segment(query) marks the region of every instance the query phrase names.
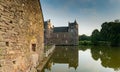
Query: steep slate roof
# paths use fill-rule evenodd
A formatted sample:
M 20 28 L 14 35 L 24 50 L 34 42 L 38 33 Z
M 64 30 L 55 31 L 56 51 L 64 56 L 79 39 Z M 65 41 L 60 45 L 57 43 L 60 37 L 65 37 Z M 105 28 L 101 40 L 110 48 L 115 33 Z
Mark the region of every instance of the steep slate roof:
M 54 32 L 53 30 L 54 34 L 56 32 L 68 32 L 68 27 L 54 27 Z
M 48 24 L 46 20 L 44 23 L 45 25 Z
M 46 20 L 44 23 L 44 27 L 46 30 L 46 28 L 48 24 Z
M 71 26 L 77 25 L 76 19 L 73 23 L 69 23 L 70 27 Z

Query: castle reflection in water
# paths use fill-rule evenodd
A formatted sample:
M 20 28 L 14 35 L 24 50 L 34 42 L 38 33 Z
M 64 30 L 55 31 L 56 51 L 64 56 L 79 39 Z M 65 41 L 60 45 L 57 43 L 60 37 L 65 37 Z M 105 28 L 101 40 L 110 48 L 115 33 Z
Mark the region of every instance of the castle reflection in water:
M 55 65 L 62 64 L 64 65 L 62 66 L 66 65 L 68 69 L 66 70 L 69 70 L 71 72 L 82 72 L 82 70 L 83 68 L 85 72 L 89 72 L 88 71 L 86 68 L 87 63 L 89 62 L 89 63 L 91 67 L 90 66 L 89 71 L 93 69 L 91 68 L 93 68 L 100 71 L 101 72 L 107 72 L 105 71 L 112 72 L 120 72 L 120 48 L 118 47 L 109 47 L 105 46 L 91 47 L 93 46 L 89 47 L 83 46 L 82 47 L 66 46 L 57 46 L 52 56 L 48 62 L 43 70 L 43 72 L 57 72 L 55 71 L 56 69 L 55 68 L 59 69 L 58 71 L 62 71 L 64 70 L 60 70 L 61 69 L 63 69 L 64 67 L 57 68 L 57 66 Z M 88 56 L 86 61 L 85 59 L 87 58 L 85 56 L 80 56 L 82 55 L 85 54 L 90 54 L 88 55 L 89 57 Z M 74 69 L 74 71 L 70 69 L 70 68 Z M 81 67 L 81 64 L 85 64 L 83 65 Z M 67 72 L 69 71 L 65 71 L 63 72 Z
M 67 64 L 70 66 L 67 68 L 73 67 L 75 70 L 78 66 L 78 47 L 76 46 L 57 46 L 51 58 L 48 62 L 45 67 L 45 69 L 51 70 L 52 63 L 54 65 L 56 63 L 63 64 Z M 44 72 L 44 70 L 42 71 Z

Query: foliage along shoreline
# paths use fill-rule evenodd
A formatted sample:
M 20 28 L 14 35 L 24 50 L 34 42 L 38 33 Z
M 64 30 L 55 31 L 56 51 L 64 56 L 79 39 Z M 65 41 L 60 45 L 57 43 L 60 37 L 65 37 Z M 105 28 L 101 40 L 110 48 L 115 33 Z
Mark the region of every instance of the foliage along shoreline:
M 101 27 L 102 27 L 100 31 L 97 29 L 96 29 L 93 31 L 91 36 L 88 36 L 84 34 L 79 36 L 79 45 L 95 45 L 95 46 L 99 45 L 103 45 L 106 46 L 104 45 L 113 46 L 120 46 L 120 22 L 106 22 L 102 24 Z

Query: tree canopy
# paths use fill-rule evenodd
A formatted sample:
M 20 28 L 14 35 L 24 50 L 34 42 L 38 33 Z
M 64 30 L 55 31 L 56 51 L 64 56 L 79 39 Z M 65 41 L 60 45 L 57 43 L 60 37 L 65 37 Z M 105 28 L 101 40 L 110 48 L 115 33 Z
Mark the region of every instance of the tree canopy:
M 84 34 L 79 36 L 79 41 L 90 41 L 90 36 L 88 36 Z
M 98 45 L 98 41 L 100 40 L 100 33 L 98 29 L 95 29 L 92 33 L 91 37 L 91 41 L 94 45 Z
M 116 46 L 120 45 L 120 23 L 112 22 L 107 22 L 109 23 L 106 22 L 101 25 L 102 28 L 100 32 L 102 42 L 103 41 L 109 41 L 110 42 L 112 46 Z
M 91 42 L 96 45 L 99 44 L 99 41 L 110 42 L 110 45 L 113 46 L 120 46 L 120 23 L 116 22 L 106 22 L 102 24 L 101 27 L 102 27 L 100 31 L 100 33 L 96 28 L 92 33 L 91 38 Z

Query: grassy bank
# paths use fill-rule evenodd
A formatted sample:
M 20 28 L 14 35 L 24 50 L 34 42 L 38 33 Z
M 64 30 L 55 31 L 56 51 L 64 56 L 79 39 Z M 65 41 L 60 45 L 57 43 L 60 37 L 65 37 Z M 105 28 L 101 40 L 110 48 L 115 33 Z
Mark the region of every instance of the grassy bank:
M 85 41 L 87 40 L 83 41 L 79 41 L 79 45 L 95 45 L 90 41 Z M 104 46 L 110 46 L 110 42 L 100 41 L 99 41 L 97 45 Z
M 92 42 L 90 41 L 79 41 L 79 45 L 92 45 Z

